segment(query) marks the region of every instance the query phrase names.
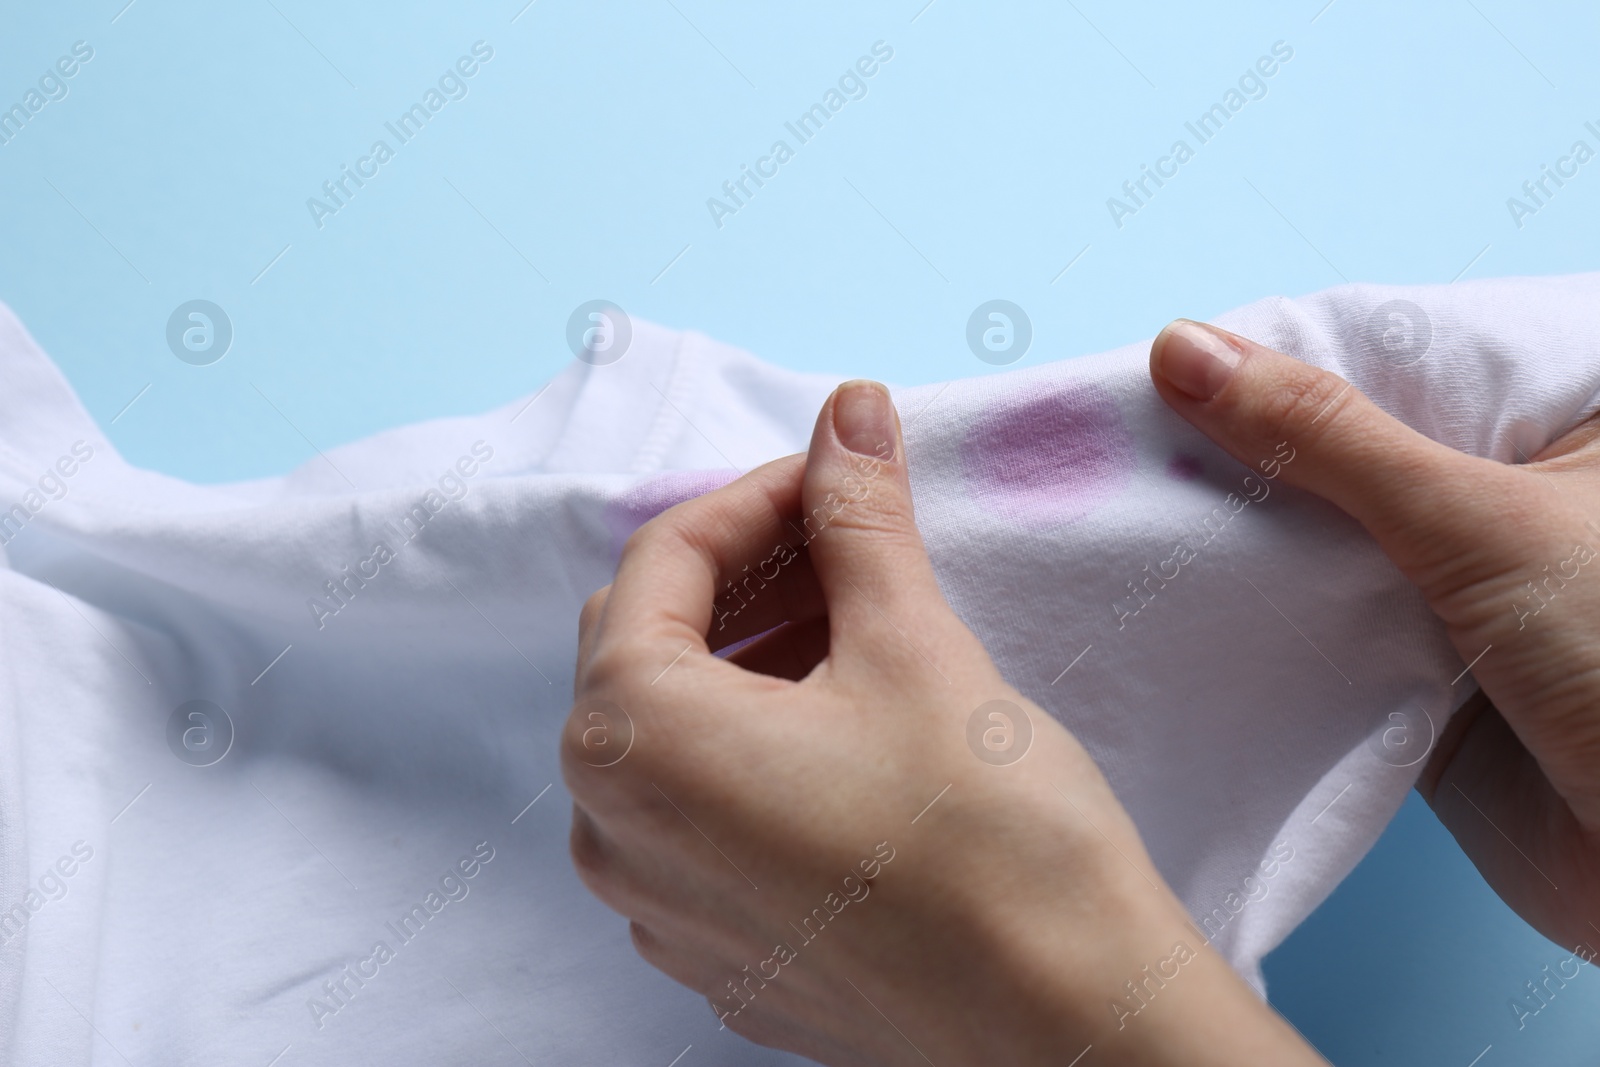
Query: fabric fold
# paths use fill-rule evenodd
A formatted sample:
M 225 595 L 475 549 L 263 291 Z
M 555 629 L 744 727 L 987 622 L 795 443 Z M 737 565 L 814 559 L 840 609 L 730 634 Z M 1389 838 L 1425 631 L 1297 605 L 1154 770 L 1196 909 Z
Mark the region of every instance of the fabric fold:
M 799 1063 L 722 1032 L 702 1001 L 637 960 L 622 922 L 587 895 L 570 869 L 555 744 L 570 696 L 577 610 L 610 576 L 625 537 L 654 514 L 806 444 L 817 411 L 838 377 L 787 372 L 702 336 L 635 321 L 625 357 L 603 366 L 577 361 L 539 391 L 481 416 L 436 420 L 333 449 L 283 477 L 202 487 L 125 464 L 15 317 L 0 311 L 0 620 L 0 907 L 0 968 L 0 1013 L 16 1062 L 196 1063 L 286 1053 L 302 1063 L 486 1061 L 506 1042 L 539 1063 L 665 1062 L 692 1042 L 701 1064 Z M 1350 518 L 1278 479 L 1294 444 L 1248 468 L 1216 449 L 1155 397 L 1142 343 L 1107 353 L 897 392 L 920 523 L 943 589 L 1010 681 L 1075 733 L 1100 764 L 1203 938 L 1260 988 L 1259 961 L 1330 892 L 1380 834 L 1472 680 L 1423 602 Z M 1220 317 L 1219 324 L 1343 375 L 1386 409 L 1445 445 L 1516 463 L 1595 410 L 1600 389 L 1600 274 L 1426 287 L 1348 286 L 1296 300 L 1268 299 Z

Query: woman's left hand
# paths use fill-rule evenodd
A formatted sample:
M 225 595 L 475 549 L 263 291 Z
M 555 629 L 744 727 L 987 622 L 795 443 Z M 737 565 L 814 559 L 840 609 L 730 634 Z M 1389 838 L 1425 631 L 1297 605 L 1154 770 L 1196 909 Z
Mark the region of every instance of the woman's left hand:
M 1295 449 L 1295 463 L 1283 467 L 1283 481 L 1325 497 L 1362 523 L 1391 560 L 1422 592 L 1474 677 L 1455 682 L 1482 686 L 1444 730 L 1419 780 L 1418 788 L 1492 887 L 1529 923 L 1582 958 L 1594 957 L 1600 918 L 1600 587 L 1582 567 L 1593 566 L 1600 501 L 1600 419 L 1590 417 L 1523 464 L 1505 464 L 1455 451 L 1422 435 L 1386 413 L 1342 378 L 1215 327 L 1178 319 L 1152 345 L 1151 370 L 1158 391 L 1174 409 L 1237 458 L 1251 464 L 1285 440 Z

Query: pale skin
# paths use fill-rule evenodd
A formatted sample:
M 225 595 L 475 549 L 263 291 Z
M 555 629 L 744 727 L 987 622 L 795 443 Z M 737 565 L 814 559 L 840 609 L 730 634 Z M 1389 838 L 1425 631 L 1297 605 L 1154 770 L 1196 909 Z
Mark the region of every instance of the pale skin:
M 1009 685 L 942 597 L 915 523 L 897 417 L 880 385 L 845 384 L 823 405 L 808 453 L 770 463 L 720 490 L 668 510 L 628 541 L 614 584 L 590 599 L 581 618 L 575 707 L 563 740 L 563 771 L 575 801 L 571 852 L 584 883 L 629 920 L 641 956 L 705 997 L 726 1026 L 756 1041 L 833 1065 L 1065 1064 L 1092 1045 L 1092 1062 L 1143 1065 L 1325 1062 L 1206 945 L 1144 851 L 1139 835 L 1092 760 L 1068 732 Z M 1600 772 L 1600 557 L 1529 616 L 1511 608 L 1583 543 L 1600 548 L 1600 428 L 1586 423 L 1521 467 L 1456 454 L 1392 420 L 1340 379 L 1232 335 L 1180 320 L 1158 336 L 1151 357 L 1154 388 L 1178 412 L 1251 467 L 1286 439 L 1297 451 L 1281 478 L 1327 498 L 1361 521 L 1442 618 L 1465 663 L 1492 645 L 1472 671 L 1483 691 L 1446 730 L 1418 786 L 1491 884 L 1532 924 L 1565 947 L 1600 939 Z M 1000 767 L 976 759 L 966 740 L 968 715 L 992 699 L 1025 709 L 1035 734 L 1025 759 Z M 734 616 L 715 597 L 759 560 L 775 578 Z M 1132 981 L 1149 993 L 1136 1016 L 1112 1007 Z M 724 659 L 712 652 L 779 627 Z M 792 926 L 820 908 L 819 933 Z M 773 563 L 779 542 L 809 547 Z

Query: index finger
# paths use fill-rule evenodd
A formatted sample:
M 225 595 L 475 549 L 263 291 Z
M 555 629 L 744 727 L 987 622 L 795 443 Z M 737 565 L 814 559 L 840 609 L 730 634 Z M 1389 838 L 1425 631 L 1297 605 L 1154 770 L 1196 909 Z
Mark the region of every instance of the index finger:
M 767 463 L 718 490 L 674 506 L 636 531 L 624 547 L 617 573 L 589 644 L 591 659 L 625 648 L 627 657 L 666 665 L 682 655 L 710 655 L 706 635 L 712 624 L 717 590 L 728 577 L 794 539 L 785 518 L 798 512 L 806 456 L 798 454 Z

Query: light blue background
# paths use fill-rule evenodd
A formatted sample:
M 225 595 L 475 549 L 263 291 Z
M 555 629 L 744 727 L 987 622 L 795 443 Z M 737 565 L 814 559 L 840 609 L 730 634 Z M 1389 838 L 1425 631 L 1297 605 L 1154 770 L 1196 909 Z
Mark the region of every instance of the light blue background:
M 1505 202 L 1600 120 L 1594 5 L 1485 1 L 1183 4 L 888 2 L 717 5 L 706 0 L 358 5 L 268 0 L 8 4 L 0 18 L 0 107 L 14 102 L 79 39 L 95 56 L 0 154 L 0 289 L 132 461 L 206 482 L 281 472 L 323 448 L 415 419 L 480 411 L 531 391 L 565 361 L 565 320 L 578 303 L 603 296 L 641 317 L 704 331 L 785 365 L 919 383 L 987 371 L 964 346 L 965 319 L 978 302 L 1003 296 L 1028 310 L 1036 335 L 1026 363 L 1070 357 L 1149 336 L 1174 315 L 1205 317 L 1268 294 L 1300 294 L 1348 280 L 1414 282 L 1594 269 L 1600 161 L 1592 162 L 1519 230 Z M 1502 907 L 1416 799 L 1353 878 L 1268 963 L 1275 1002 L 1338 1065 L 1593 1063 L 1600 1036 L 1600 978 L 1587 972 L 1519 1033 L 1507 1001 L 1546 964 L 1565 958 Z M 478 39 L 495 48 L 462 101 L 451 102 L 319 231 L 305 205 Z M 1119 230 L 1105 202 L 1175 139 L 1279 39 L 1295 51 L 1256 99 Z M 852 63 L 882 39 L 895 58 L 737 214 L 714 226 L 705 201 L 769 146 Z M 163 342 L 168 313 L 193 297 L 220 303 L 237 331 L 231 353 L 209 368 L 180 363 Z

